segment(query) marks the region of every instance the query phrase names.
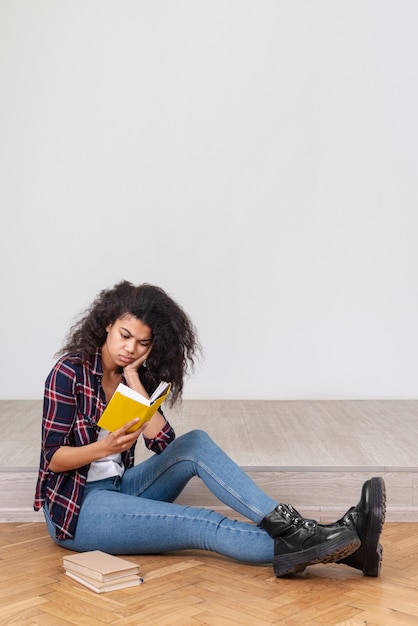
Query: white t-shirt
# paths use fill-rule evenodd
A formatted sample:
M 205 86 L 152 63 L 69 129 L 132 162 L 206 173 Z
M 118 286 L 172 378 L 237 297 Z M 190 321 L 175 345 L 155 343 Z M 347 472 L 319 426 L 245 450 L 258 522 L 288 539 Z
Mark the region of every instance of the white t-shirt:
M 121 453 L 115 453 L 92 462 L 89 469 L 87 477 L 87 482 L 95 481 L 110 477 L 118 476 L 122 476 L 124 472 L 124 466 L 123 466 Z M 98 435 L 98 440 L 102 439 L 110 432 L 101 428 Z

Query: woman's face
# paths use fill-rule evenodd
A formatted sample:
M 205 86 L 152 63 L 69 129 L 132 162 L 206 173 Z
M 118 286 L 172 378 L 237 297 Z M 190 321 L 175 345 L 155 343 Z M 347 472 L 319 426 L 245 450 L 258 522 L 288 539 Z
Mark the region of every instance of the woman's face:
M 141 321 L 141 320 L 130 314 L 126 314 L 116 320 L 113 324 L 109 324 L 106 329 L 107 333 L 107 337 L 103 347 L 104 353 L 119 367 L 125 367 L 142 357 L 150 348 L 152 341 L 152 329 Z

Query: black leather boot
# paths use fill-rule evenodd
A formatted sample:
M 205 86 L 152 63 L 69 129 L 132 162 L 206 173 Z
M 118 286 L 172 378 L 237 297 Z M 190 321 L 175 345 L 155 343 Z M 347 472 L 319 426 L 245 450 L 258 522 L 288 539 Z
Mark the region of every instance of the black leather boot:
M 355 507 L 351 507 L 342 518 L 330 526 L 344 526 L 356 531 L 361 541 L 360 548 L 346 558 L 337 561 L 363 571 L 364 575 L 378 577 L 381 569 L 383 549 L 379 542 L 385 518 L 386 504 L 386 492 L 384 480 L 379 477 L 373 477 L 365 482 L 362 487 L 361 498 L 359 502 Z
M 296 510 L 290 505 L 279 504 L 276 508 L 261 521 L 260 525 L 274 540 L 274 550 L 273 567 L 274 573 L 277 577 L 299 572 L 304 570 L 307 565 L 334 562 L 346 557 L 360 547 L 360 540 L 355 530 L 344 524 L 337 524 L 327 527 L 318 525 L 316 521 L 302 518 Z

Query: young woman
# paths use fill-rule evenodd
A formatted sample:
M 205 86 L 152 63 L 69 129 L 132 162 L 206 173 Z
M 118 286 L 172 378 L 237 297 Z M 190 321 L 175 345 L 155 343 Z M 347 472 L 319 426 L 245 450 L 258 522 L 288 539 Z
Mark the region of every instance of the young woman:
M 188 549 L 210 550 L 248 563 L 272 563 L 276 576 L 299 572 L 310 564 L 342 561 L 371 575 L 378 576 L 381 560 L 380 535 L 384 519 L 385 498 L 383 481 L 376 477 L 365 483 L 359 504 L 334 524 L 324 525 L 303 518 L 292 506 L 274 501 L 254 484 L 251 480 L 203 431 L 195 430 L 177 438 L 162 411 L 158 411 L 146 426 L 128 434 L 134 419 L 112 434 L 99 428 L 96 424 L 120 381 L 147 397 L 161 380 L 171 381 L 171 403 L 181 399 L 185 376 L 193 367 L 199 348 L 196 332 L 187 314 L 160 288 L 146 284 L 136 286 L 124 281 L 99 294 L 88 310 L 72 328 L 58 360 L 46 380 L 44 401 L 40 466 L 34 504 L 35 510 L 43 509 L 51 537 L 60 546 L 77 551 L 100 550 L 115 554 L 146 554 Z M 219 499 L 250 521 L 246 522 L 229 519 L 211 510 L 174 504 L 175 500 L 192 476 L 198 476 Z M 134 448 L 141 433 L 147 447 L 157 454 L 134 466 Z

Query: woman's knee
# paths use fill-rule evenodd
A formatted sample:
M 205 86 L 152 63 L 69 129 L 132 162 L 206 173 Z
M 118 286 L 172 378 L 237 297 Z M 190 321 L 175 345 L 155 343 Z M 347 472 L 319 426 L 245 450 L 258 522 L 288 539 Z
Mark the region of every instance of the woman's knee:
M 200 450 L 209 446 L 215 445 L 212 439 L 205 431 L 199 429 L 195 429 L 188 432 L 178 437 L 177 441 L 179 445 L 186 445 L 188 449 L 196 449 Z

